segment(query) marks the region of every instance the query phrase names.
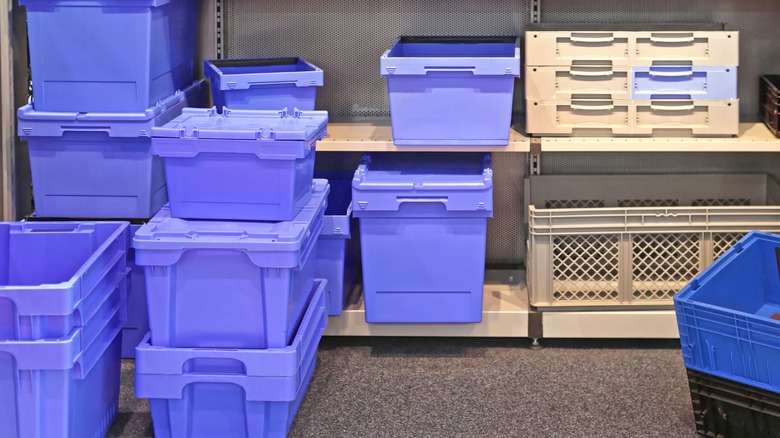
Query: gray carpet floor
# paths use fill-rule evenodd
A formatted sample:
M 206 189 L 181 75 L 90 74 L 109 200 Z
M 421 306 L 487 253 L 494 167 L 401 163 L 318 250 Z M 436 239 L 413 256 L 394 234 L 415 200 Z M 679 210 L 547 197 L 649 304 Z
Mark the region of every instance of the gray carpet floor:
M 323 338 L 318 355 L 317 370 L 290 433 L 291 437 L 661 437 L 696 437 L 686 377 L 678 341 L 618 340 L 543 340 L 544 350 L 528 350 L 529 341 L 513 339 L 411 338 Z M 127 360 L 122 363 L 122 389 L 119 416 L 108 437 L 153 437 L 153 429 L 147 401 L 134 399 L 133 390 L 133 361 Z

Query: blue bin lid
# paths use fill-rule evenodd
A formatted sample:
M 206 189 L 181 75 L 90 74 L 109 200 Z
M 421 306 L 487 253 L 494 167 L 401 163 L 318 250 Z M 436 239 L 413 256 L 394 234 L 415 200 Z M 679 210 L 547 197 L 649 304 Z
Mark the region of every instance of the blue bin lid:
M 202 103 L 205 80 L 200 80 L 183 90 L 178 91 L 142 112 L 124 113 L 114 113 L 92 112 L 85 113 L 73 112 L 58 112 L 36 111 L 31 103 L 18 109 L 17 113 L 18 123 L 18 136 L 23 137 L 60 137 L 66 132 L 96 132 L 103 131 L 108 133 L 110 137 L 151 137 L 152 127 L 163 125 L 179 114 L 184 107 L 198 105 Z
M 397 211 L 402 203 L 409 202 L 421 202 L 443 200 L 447 211 L 492 211 L 492 194 L 493 180 L 492 161 L 490 155 L 460 153 L 446 156 L 439 155 L 428 160 L 418 156 L 404 156 L 398 153 L 381 155 L 365 156 L 355 173 L 352 181 L 353 193 L 352 205 L 354 214 L 360 217 L 360 212 L 379 211 Z
M 286 108 L 279 111 L 263 110 L 232 110 L 225 108 L 220 115 L 216 109 L 185 108 L 180 116 L 163 126 L 152 129 L 153 138 L 176 138 L 273 141 L 303 141 L 323 138 L 328 120 L 328 111 L 300 111 L 296 109 L 290 114 Z
M 312 197 L 293 221 L 272 222 L 187 220 L 172 217 L 168 206 L 163 207 L 159 213 L 137 231 L 133 239 L 133 246 L 136 250 L 137 265 L 149 265 L 142 260 L 143 255 L 139 251 L 145 250 L 159 252 L 161 256 L 170 256 L 172 259 L 168 265 L 176 261 L 184 250 L 199 249 L 233 249 L 252 253 L 250 257 L 257 266 L 266 267 L 292 268 L 300 265 L 307 255 L 319 235 L 330 189 L 327 180 L 314 179 Z M 285 265 L 280 253 L 300 253 L 296 259 L 297 263 Z M 157 258 L 160 264 L 165 264 Z

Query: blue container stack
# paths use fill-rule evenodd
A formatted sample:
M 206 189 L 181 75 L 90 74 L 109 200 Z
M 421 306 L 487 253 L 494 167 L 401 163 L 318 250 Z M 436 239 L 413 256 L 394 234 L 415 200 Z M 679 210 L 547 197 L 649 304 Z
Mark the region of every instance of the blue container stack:
M 416 158 L 398 154 L 366 156 L 355 173 L 353 183 L 353 213 L 360 223 L 363 283 L 367 322 L 388 323 L 481 323 L 487 222 L 493 211 L 493 175 L 490 155 L 474 154 L 458 154 L 442 156 L 421 163 Z
M 162 127 L 152 128 L 153 152 L 164 159 L 170 203 L 137 231 L 133 239 L 136 264 L 144 268 L 150 333 L 136 349 L 136 396 L 149 399 L 156 437 L 236 436 L 241 438 L 286 436 L 314 372 L 318 345 L 326 325 L 326 280 L 315 279 L 317 244 L 322 229 L 330 190 L 328 181 L 313 178 L 315 143 L 324 136 L 328 118 L 325 111 L 267 110 L 190 109 Z
M 117 413 L 120 379 L 121 330 L 126 319 L 127 275 L 126 255 L 129 232 L 127 222 L 21 222 L 17 223 L 0 223 L 0 401 L 0 421 L 3 437 L 92 437 L 105 435 Z
M 151 128 L 162 125 L 179 116 L 183 108 L 201 106 L 205 91 L 205 81 L 195 81 L 195 57 L 197 36 L 198 6 L 194 0 L 24 0 L 19 3 L 26 7 L 33 98 L 31 103 L 18 110 L 18 134 L 28 142 L 36 219 L 66 220 L 76 218 L 95 220 L 120 219 L 139 223 L 149 219 L 168 201 L 163 161 L 151 153 Z M 122 342 L 122 357 L 133 357 L 135 346 L 148 330 L 144 286 L 129 254 L 128 265 L 135 269 L 129 281 L 128 316 Z
M 780 394 L 780 370 L 777 365 L 780 360 L 780 236 L 761 232 L 751 232 L 695 278 L 674 297 L 674 301 L 684 362 L 687 369 L 731 382 L 740 389 L 721 396 L 713 386 L 712 399 L 725 409 L 722 419 L 718 413 L 700 413 L 704 421 L 699 426 L 703 433 L 714 436 L 723 432 L 723 420 L 727 420 L 726 412 L 735 412 L 749 408 L 757 425 L 776 420 L 776 411 L 763 411 L 758 396 L 762 390 Z M 737 395 L 741 392 L 752 394 L 754 403 L 747 403 Z M 739 418 L 746 418 L 741 414 L 727 427 L 738 427 Z M 699 393 L 695 393 L 695 400 L 703 396 Z

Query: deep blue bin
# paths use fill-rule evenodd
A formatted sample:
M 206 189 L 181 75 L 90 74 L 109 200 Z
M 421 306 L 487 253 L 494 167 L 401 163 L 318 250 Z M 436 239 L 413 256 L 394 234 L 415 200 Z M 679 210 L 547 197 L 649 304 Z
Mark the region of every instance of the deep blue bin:
M 323 228 L 318 241 L 317 256 L 315 276 L 327 280 L 326 301 L 328 305 L 328 316 L 340 316 L 346 306 L 350 295 L 354 288 L 355 282 L 355 267 L 357 260 L 357 249 L 351 231 L 354 220 L 351 213 L 351 191 L 352 173 L 328 172 L 315 172 L 315 177 L 328 179 L 331 190 L 328 203 L 328 207 L 325 213 Z
M 137 349 L 135 374 L 136 397 L 149 399 L 156 438 L 176 437 L 181 438 L 208 437 L 257 438 L 286 437 L 315 371 L 318 346 L 327 322 L 324 295 L 324 280 L 317 280 L 312 299 L 291 344 L 282 348 L 237 350 L 168 348 L 150 346 L 148 337 Z
M 314 110 L 317 88 L 323 85 L 323 71 L 303 58 L 288 58 L 232 59 L 208 60 L 204 62 L 204 74 L 209 79 L 214 106 L 220 110 L 224 107 L 231 109 L 266 110 L 296 109 L 306 111 Z
M 127 265 L 130 271 L 127 280 L 128 297 L 127 302 L 127 319 L 122 331 L 122 358 L 135 358 L 135 348 L 143 339 L 149 331 L 146 290 L 145 281 L 144 268 L 135 264 L 135 251 L 132 247 L 132 239 L 136 232 L 140 229 L 141 225 L 130 225 Z
M 153 128 L 153 142 L 154 153 L 164 158 L 172 217 L 197 219 L 275 221 L 292 220 L 309 200 L 311 193 L 316 142 L 325 137 L 328 117 L 325 111 L 295 112 L 278 111 L 226 110 L 220 115 L 213 109 L 185 109 L 180 117 L 160 128 Z
M 275 223 L 265 222 L 239 222 L 193 221 L 172 218 L 167 206 L 137 232 L 133 240 L 137 264 L 145 268 L 147 298 L 152 345 L 166 347 L 203 348 L 274 348 L 287 346 L 310 298 L 314 279 L 316 243 L 322 226 L 329 188 L 325 180 L 315 180 L 312 199 L 293 221 Z
M 103 318 L 103 310 L 107 301 L 123 299 L 119 294 L 125 293 L 126 257 L 128 238 L 128 224 L 119 222 L 84 223 L 68 222 L 18 222 L 14 223 L 0 223 L 0 340 L 30 340 L 57 339 L 68 335 L 91 320 Z
M 736 244 L 690 282 L 674 298 L 683 356 L 686 367 L 723 378 L 780 393 L 780 285 L 780 236 L 753 231 Z
M 387 78 L 393 139 L 395 145 L 507 145 L 509 141 L 515 78 L 520 77 L 520 37 L 402 37 L 380 58 L 381 75 Z
M 459 153 L 423 159 L 396 154 L 367 156 L 355 173 L 353 183 L 353 215 L 359 219 L 363 273 L 363 287 L 367 322 L 406 323 L 461 323 L 481 321 L 485 262 L 487 219 L 492 216 L 493 204 L 492 163 L 489 155 Z
M 182 92 L 177 92 L 159 104 L 137 113 L 64 113 L 35 111 L 30 104 L 18 109 L 18 131 L 20 137 L 28 142 L 36 213 L 39 217 L 66 218 L 132 218 L 147 219 L 155 214 L 167 200 L 164 168 L 162 160 L 152 155 L 151 138 L 151 127 L 162 125 L 180 115 L 183 107 L 200 105 L 205 81 L 199 81 Z
M 31 72 L 34 97 L 34 106 L 37 111 L 78 112 L 105 112 L 122 113 L 143 111 L 194 81 L 194 64 L 198 21 L 197 17 L 198 3 L 192 0 L 22 0 L 20 4 L 26 7 Z
M 111 317 L 105 320 L 88 346 L 84 339 L 84 328 L 75 329 L 72 333 L 58 339 L 30 341 L 0 341 L 0 422 L 3 437 L 70 438 L 91 438 L 104 436 L 113 422 L 118 410 L 120 379 L 120 357 L 121 347 L 120 332 L 125 316 L 125 301 L 112 309 Z
M 668 66 L 660 66 L 632 67 L 632 99 L 640 100 L 661 99 L 721 100 L 737 100 L 737 67 Z

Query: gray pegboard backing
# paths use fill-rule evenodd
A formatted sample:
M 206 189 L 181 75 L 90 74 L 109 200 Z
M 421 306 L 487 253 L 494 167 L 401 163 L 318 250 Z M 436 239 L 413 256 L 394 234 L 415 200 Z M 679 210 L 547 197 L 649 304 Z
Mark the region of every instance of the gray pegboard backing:
M 380 76 L 379 57 L 401 35 L 521 35 L 529 16 L 527 0 L 488 0 L 474 1 L 452 0 L 336 0 L 319 1 L 298 0 L 224 0 L 224 55 L 230 58 L 274 56 L 302 56 L 325 70 L 325 84 L 318 96 L 317 108 L 328 110 L 333 118 L 360 116 L 389 116 L 385 79 Z M 522 81 L 516 81 L 515 112 L 520 111 L 523 102 Z
M 524 183 L 529 165 L 529 155 L 524 153 L 493 153 L 494 182 L 494 217 L 488 221 L 487 246 L 487 260 L 489 264 L 513 264 L 524 263 L 526 255 L 526 236 L 524 202 Z
M 563 0 L 543 0 L 541 10 L 541 21 L 552 23 L 613 23 L 687 23 L 720 22 L 726 23 L 727 29 L 740 31 L 740 55 L 739 78 L 740 116 L 742 121 L 749 122 L 758 121 L 758 78 L 761 74 L 780 73 L 780 59 L 778 48 L 780 37 L 780 27 L 777 23 L 780 16 L 780 4 L 775 0 L 655 0 L 637 1 L 615 0 L 591 0 L 585 1 Z
M 601 152 L 547 152 L 542 155 L 540 174 L 549 175 L 648 174 L 696 174 L 719 173 L 764 173 L 773 174 L 777 173 L 777 160 L 771 157 L 776 154 L 760 153 L 695 153 L 685 152 L 675 153 L 623 152 L 619 153 Z

